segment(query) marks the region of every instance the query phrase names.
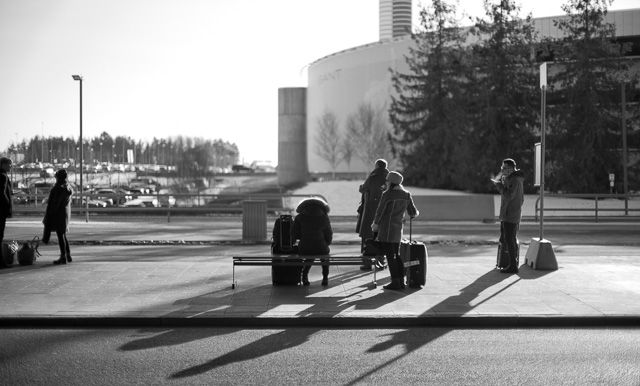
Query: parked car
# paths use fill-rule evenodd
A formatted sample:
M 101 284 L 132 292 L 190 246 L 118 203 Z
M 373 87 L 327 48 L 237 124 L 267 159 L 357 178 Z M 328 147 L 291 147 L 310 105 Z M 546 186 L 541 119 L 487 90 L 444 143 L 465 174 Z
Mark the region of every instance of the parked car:
M 232 171 L 235 173 L 252 173 L 255 171 L 252 168 L 244 165 L 239 164 L 237 165 L 233 165 L 232 167 Z
M 138 197 L 133 199 L 122 204 L 121 207 L 154 207 L 156 206 L 154 202 L 156 200 L 154 196 L 140 196 Z

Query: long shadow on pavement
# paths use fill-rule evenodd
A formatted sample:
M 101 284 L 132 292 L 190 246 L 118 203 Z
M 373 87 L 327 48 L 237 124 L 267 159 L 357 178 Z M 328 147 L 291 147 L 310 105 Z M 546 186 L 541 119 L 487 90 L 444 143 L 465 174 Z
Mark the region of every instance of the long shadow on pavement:
M 494 269 L 486 273 L 467 286 L 460 290 L 459 295 L 451 296 L 434 306 L 429 310 L 448 310 L 452 307 L 464 313 L 465 308 L 467 313 L 523 279 L 537 279 L 551 272 L 548 271 L 536 271 L 529 269 L 526 265 L 522 265 L 517 279 L 492 295 L 478 301 L 482 292 L 513 276 L 505 274 L 501 274 L 498 270 Z M 389 340 L 372 346 L 367 352 L 376 353 L 385 351 L 397 346 L 405 347 L 405 352 L 391 359 L 351 381 L 348 385 L 354 385 L 360 383 L 381 369 L 392 365 L 412 352 L 422 347 L 454 330 L 453 328 L 438 330 L 427 329 L 424 333 L 416 334 L 414 329 L 403 330 L 389 335 Z M 475 304 L 471 305 L 474 300 L 478 300 Z

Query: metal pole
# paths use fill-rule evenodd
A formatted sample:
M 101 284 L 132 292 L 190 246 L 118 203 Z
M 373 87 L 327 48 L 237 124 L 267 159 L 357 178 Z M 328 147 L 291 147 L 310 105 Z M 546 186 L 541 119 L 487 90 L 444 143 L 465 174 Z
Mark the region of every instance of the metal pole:
M 628 215 L 628 175 L 627 164 L 628 160 L 627 155 L 627 140 L 626 117 L 626 101 L 625 82 L 623 82 L 621 87 L 622 93 L 622 122 L 623 156 L 623 187 L 625 198 L 625 215 Z
M 541 146 L 540 185 L 540 241 L 544 240 L 544 186 L 545 164 L 545 142 L 546 120 L 545 116 L 546 94 L 546 86 L 542 86 L 541 91 Z
M 83 98 L 82 91 L 83 81 L 81 77 L 80 80 L 80 138 L 80 188 L 80 204 L 82 207 L 83 193 L 83 145 L 82 147 L 83 139 Z M 88 214 L 88 198 L 86 202 L 85 215 L 85 221 L 87 222 L 89 221 Z

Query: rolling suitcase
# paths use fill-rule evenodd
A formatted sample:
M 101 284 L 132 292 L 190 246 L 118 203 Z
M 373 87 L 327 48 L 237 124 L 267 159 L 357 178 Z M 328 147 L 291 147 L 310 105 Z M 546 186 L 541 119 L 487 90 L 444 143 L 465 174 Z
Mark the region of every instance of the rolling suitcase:
M 404 264 L 407 278 L 407 284 L 412 288 L 419 288 L 425 285 L 428 267 L 428 254 L 426 245 L 422 242 L 412 240 L 412 219 L 410 219 L 410 237 L 409 241 L 403 240 L 400 245 L 400 257 Z
M 293 218 L 289 215 L 281 215 L 276 221 L 274 225 L 271 251 L 273 255 L 293 255 L 297 254 L 297 249 L 291 236 L 291 231 L 293 224 Z M 273 285 L 297 285 L 301 283 L 302 259 L 295 259 L 294 262 L 300 262 L 301 266 L 283 266 L 273 265 L 271 272 Z M 273 263 L 286 261 L 283 259 L 273 258 Z M 291 262 L 291 259 L 287 259 L 286 262 Z
M 507 246 L 504 242 L 498 242 L 498 249 L 496 267 L 498 269 L 503 269 L 508 267 L 510 263 L 509 260 L 509 254 Z M 518 267 L 519 265 L 519 252 L 520 246 L 518 242 L 517 246 L 517 250 L 516 261 Z

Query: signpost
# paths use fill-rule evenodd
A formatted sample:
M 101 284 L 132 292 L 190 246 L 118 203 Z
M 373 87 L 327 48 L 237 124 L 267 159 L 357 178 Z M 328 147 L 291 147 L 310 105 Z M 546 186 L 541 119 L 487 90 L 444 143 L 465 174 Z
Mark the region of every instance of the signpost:
M 539 270 L 557 270 L 558 266 L 556 258 L 550 241 L 544 239 L 544 188 L 545 154 L 546 116 L 546 99 L 547 77 L 547 63 L 543 63 L 540 67 L 541 108 L 541 142 L 535 144 L 536 163 L 535 178 L 535 185 L 540 187 L 540 238 L 532 238 L 525 260 L 525 264 Z

